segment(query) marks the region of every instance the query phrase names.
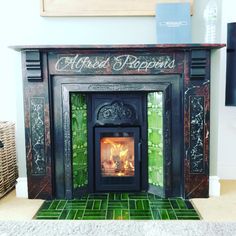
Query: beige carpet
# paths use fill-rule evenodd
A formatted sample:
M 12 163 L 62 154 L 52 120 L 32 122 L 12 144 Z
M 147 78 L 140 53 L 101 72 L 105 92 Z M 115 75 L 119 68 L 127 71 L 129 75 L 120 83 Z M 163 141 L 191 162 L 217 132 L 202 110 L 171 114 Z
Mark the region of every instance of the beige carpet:
M 206 199 L 192 199 L 191 201 L 200 214 L 202 216 L 203 220 L 210 221 L 235 221 L 236 223 L 236 180 L 221 180 L 221 196 L 219 197 L 213 197 Z
M 204 199 L 192 199 L 192 202 L 202 217 L 203 220 L 208 221 L 236 221 L 236 180 L 232 181 L 228 180 L 223 180 L 225 181 L 221 181 L 221 196 L 212 198 Z M 21 198 L 16 198 L 15 193 L 15 189 L 6 196 L 0 200 L 0 220 L 30 220 L 36 213 L 39 208 L 43 202 L 43 200 L 32 200 Z
M 36 213 L 39 208 L 42 204 L 44 200 L 31 200 L 23 198 L 16 198 L 16 195 L 15 190 L 13 190 L 0 200 L 0 220 L 31 220 L 32 218 Z

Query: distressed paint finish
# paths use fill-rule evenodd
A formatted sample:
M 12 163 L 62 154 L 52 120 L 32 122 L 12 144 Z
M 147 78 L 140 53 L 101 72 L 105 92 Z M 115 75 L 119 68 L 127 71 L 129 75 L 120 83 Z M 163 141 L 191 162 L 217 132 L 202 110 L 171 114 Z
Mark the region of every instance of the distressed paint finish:
M 210 51 L 206 49 L 205 54 L 205 74 L 198 78 L 190 79 L 189 66 L 187 65 L 191 65 L 190 58 L 191 58 L 190 53 L 186 53 L 186 64 L 185 68 L 188 69 L 185 71 L 184 88 L 184 151 L 185 155 L 184 162 L 184 176 L 185 196 L 186 198 L 201 197 L 209 197 L 209 131 L 210 125 L 209 121 L 210 113 L 210 92 L 209 88 L 210 84 Z M 201 105 L 199 104 L 197 106 L 195 111 L 194 111 L 196 115 L 200 115 L 200 119 L 196 125 L 197 128 L 200 134 L 195 133 L 196 129 L 193 129 L 193 123 L 197 120 L 191 113 L 191 106 L 194 105 L 190 102 L 196 101 L 201 98 Z M 192 145 L 197 136 L 201 136 L 202 140 L 202 154 L 198 148 L 198 154 L 194 153 L 194 148 Z M 195 163 L 199 162 L 201 163 L 197 168 L 193 168 L 193 163 L 195 159 Z M 203 113 L 201 113 L 201 109 L 203 109 Z M 201 166 L 204 167 L 201 170 Z
M 45 147 L 45 135 L 44 114 L 44 109 L 45 105 L 44 98 L 42 97 L 32 97 L 30 101 L 30 114 L 31 130 L 31 134 L 32 156 L 32 175 L 45 175 L 46 171 L 46 163 L 44 147 Z
M 179 83 L 183 83 L 184 93 L 183 116 L 184 122 L 183 133 L 184 149 L 183 151 L 184 155 L 181 161 L 183 168 L 183 177 L 184 191 L 182 196 L 187 197 L 208 197 L 209 139 L 209 79 L 210 49 L 215 48 L 219 48 L 225 45 L 198 45 L 132 45 L 110 46 L 38 46 L 29 46 L 15 47 L 16 50 L 22 50 L 23 54 L 23 65 L 25 112 L 26 145 L 27 157 L 27 166 L 29 193 L 29 198 L 53 198 L 54 191 L 52 181 L 53 169 L 51 149 L 53 148 L 51 142 L 52 136 L 50 130 L 51 112 L 50 97 L 51 83 L 49 79 L 51 75 L 76 75 L 78 76 L 87 75 L 168 75 L 179 74 L 183 80 Z M 144 68 L 136 67 L 132 68 L 123 66 L 118 72 L 114 70 L 112 66 L 97 68 L 94 70 L 88 67 L 80 71 L 59 71 L 55 70 L 56 63 L 60 55 L 77 55 L 77 54 L 86 56 L 87 57 L 92 56 L 93 58 L 100 55 L 106 58 L 110 56 L 118 56 L 126 54 L 145 59 L 156 58 L 162 56 L 171 58 L 174 62 L 174 67 L 150 68 Z M 34 176 L 32 170 L 32 145 L 30 119 L 30 99 L 34 97 L 43 97 L 45 102 L 44 111 L 45 147 L 44 146 L 46 165 L 46 171 L 45 175 Z M 205 169 L 200 173 L 194 173 L 191 169 L 191 126 L 190 97 L 199 96 L 204 97 L 204 153 L 203 160 Z M 32 82 L 26 78 L 30 68 L 26 64 L 25 49 L 29 54 L 31 50 L 40 52 L 42 75 L 41 81 L 36 82 Z M 190 76 L 190 64 L 193 69 L 196 65 L 205 69 L 205 74 L 201 72 L 201 77 L 198 78 L 198 72 L 194 71 Z M 202 55 L 191 54 L 191 50 L 200 50 L 206 52 L 205 62 L 203 64 Z M 110 91 L 119 91 L 119 84 L 116 84 L 117 88 L 111 87 Z M 191 62 L 191 58 L 197 58 L 195 62 Z M 110 65 L 114 65 L 114 61 L 110 60 Z M 104 85 L 93 85 L 91 84 L 91 87 Z M 98 67 L 98 64 L 93 64 L 94 67 Z M 200 65 L 198 65 L 200 59 Z
M 22 54 L 23 62 L 24 98 L 25 122 L 26 155 L 27 163 L 28 194 L 29 199 L 39 198 L 46 199 L 50 199 L 53 197 L 52 182 L 52 174 L 51 151 L 50 117 L 49 102 L 47 68 L 48 67 L 44 67 L 43 75 L 43 79 L 39 82 L 32 82 L 28 80 L 29 69 L 28 67 L 26 73 L 26 55 L 24 51 Z M 35 155 L 36 155 L 35 151 L 40 151 L 43 163 L 40 167 L 36 164 Z M 40 64 L 43 65 L 47 64 L 47 59 L 46 55 L 44 55 Z M 34 106 L 38 104 L 42 106 L 38 111 L 34 110 Z M 36 148 L 36 144 L 37 140 L 40 141 L 40 148 Z M 36 123 L 40 131 L 36 131 L 34 126 Z M 44 136 L 40 138 L 39 137 L 40 132 Z

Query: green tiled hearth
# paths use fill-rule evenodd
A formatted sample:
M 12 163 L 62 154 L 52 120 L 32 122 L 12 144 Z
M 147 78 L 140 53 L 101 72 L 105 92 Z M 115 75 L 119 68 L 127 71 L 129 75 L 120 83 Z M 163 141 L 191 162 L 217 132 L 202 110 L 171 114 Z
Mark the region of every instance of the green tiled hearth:
M 76 220 L 199 220 L 200 218 L 190 202 L 188 200 L 184 200 L 180 198 L 176 198 L 164 199 L 149 193 L 126 193 L 118 194 L 110 193 L 108 194 L 90 194 L 80 199 L 70 200 L 61 200 L 45 201 L 35 216 L 36 219 L 52 219 L 59 220 L 57 219 Z

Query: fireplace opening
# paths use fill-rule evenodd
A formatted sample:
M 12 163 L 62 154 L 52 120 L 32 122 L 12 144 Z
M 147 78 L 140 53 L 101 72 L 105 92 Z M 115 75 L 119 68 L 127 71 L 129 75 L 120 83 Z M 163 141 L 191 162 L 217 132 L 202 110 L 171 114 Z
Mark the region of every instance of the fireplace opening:
M 105 137 L 100 139 L 100 163 L 101 173 L 102 177 L 129 177 L 134 176 L 135 170 L 134 159 L 135 161 L 134 142 L 134 138 L 132 137 L 125 137 L 129 134 L 126 133 L 122 134 L 116 133 L 113 135 L 118 137 Z
M 109 191 L 137 191 L 141 191 L 140 175 L 141 153 L 141 149 L 140 132 L 138 127 L 106 127 L 100 128 L 96 127 L 95 130 L 95 151 L 94 155 L 95 159 L 95 185 L 94 192 Z
M 77 85 L 77 78 L 73 79 L 71 84 L 64 84 L 64 79 L 55 79 L 53 94 L 54 110 L 54 135 L 55 177 L 55 191 L 56 197 L 69 199 L 79 197 L 85 193 L 128 192 L 149 192 L 164 197 L 181 196 L 182 177 L 181 141 L 179 137 L 184 134 L 181 129 L 181 88 L 180 77 L 176 76 L 166 77 L 161 75 L 157 83 L 155 78 L 150 78 L 149 82 L 131 83 L 124 84 L 120 83 L 121 91 L 111 91 L 111 84 L 102 86 L 102 91 L 99 91 L 101 85 L 92 83 L 92 92 Z M 105 91 L 106 86 L 110 89 Z

